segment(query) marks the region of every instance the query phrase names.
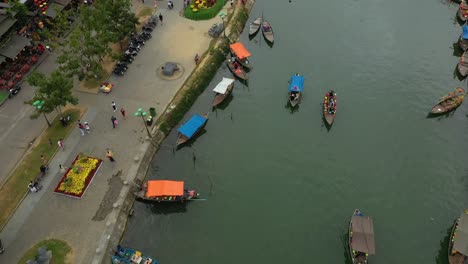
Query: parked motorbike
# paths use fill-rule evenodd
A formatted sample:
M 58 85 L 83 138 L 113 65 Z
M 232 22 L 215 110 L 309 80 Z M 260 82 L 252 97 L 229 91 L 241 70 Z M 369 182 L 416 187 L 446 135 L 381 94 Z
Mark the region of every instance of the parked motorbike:
M 132 63 L 134 59 L 135 58 L 131 55 L 125 55 L 125 53 L 121 61 L 125 63 Z
M 135 50 L 131 50 L 127 49 L 124 54 L 126 55 L 130 55 L 134 57 L 139 53 Z
M 146 25 L 142 27 L 142 30 L 146 32 L 151 32 L 155 29 L 153 27 L 147 26 Z
M 18 94 L 21 89 L 21 86 L 17 85 L 16 86 L 10 89 L 9 92 L 8 98 L 10 98 L 10 99 L 17 94 Z
M 116 65 L 116 67 L 121 67 L 128 68 L 128 64 L 124 62 L 120 61 L 122 62 L 118 62 Z
M 114 74 L 121 76 L 123 76 L 125 72 L 125 70 L 119 68 L 115 68 L 113 71 Z
M 29 185 L 28 183 L 28 188 L 31 193 L 37 192 L 38 191 L 42 189 L 42 185 L 40 184 L 36 181 L 30 181 Z

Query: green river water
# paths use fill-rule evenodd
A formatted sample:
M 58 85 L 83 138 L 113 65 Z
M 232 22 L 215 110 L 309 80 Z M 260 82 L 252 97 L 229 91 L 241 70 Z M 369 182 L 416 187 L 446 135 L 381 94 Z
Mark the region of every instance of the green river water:
M 370 258 L 370 263 L 394 263 L 413 264 L 446 263 L 448 232 L 454 221 L 468 204 L 468 166 L 466 158 L 468 137 L 467 102 L 450 115 L 428 119 L 427 114 L 437 99 L 458 86 L 466 87 L 465 81 L 460 81 L 453 75 L 458 61 L 452 46 L 461 33 L 461 26 L 455 21 L 456 7 L 437 0 L 422 2 L 403 0 L 358 0 L 340 1 L 310 0 L 276 1 L 257 0 L 248 23 L 261 14 L 271 22 L 276 36 L 274 47 L 268 47 L 260 34 L 250 42 L 245 30 L 240 39 L 253 55 L 251 61 L 253 65 L 248 87 L 236 82 L 232 99 L 221 109 L 211 112 L 212 89 L 224 77 L 232 76 L 224 65 L 206 91 L 197 101 L 185 121 L 192 113 L 211 113 L 203 134 L 190 145 L 174 152 L 175 130 L 167 139 L 153 160 L 148 179 L 179 179 L 197 190 L 206 201 L 193 202 L 182 206 L 163 206 L 135 203 L 135 215 L 129 222 L 121 245 L 138 249 L 159 259 L 162 264 L 277 263 L 348 263 L 346 237 L 349 220 L 354 209 L 359 208 L 374 218 L 376 254 Z M 286 107 L 288 80 L 295 71 L 306 76 L 304 97 L 298 111 L 292 112 Z M 323 124 L 321 108 L 324 93 L 332 87 L 338 94 L 338 112 L 333 127 L 328 131 Z

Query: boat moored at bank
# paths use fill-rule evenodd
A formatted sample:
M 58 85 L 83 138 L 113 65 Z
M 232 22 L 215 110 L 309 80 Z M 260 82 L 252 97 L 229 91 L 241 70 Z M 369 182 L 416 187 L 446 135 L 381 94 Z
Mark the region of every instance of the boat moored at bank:
M 348 231 L 349 239 L 348 238 L 349 246 L 349 251 L 351 258 L 353 264 L 368 264 L 368 257 L 371 255 L 375 255 L 375 248 L 374 229 L 373 222 L 372 218 L 363 214 L 359 209 L 355 209 L 351 218 L 349 226 L 349 233 Z
M 468 25 L 464 24 L 462 28 L 462 33 L 459 40 L 459 47 L 464 51 L 466 51 L 468 48 Z
M 178 135 L 177 144 L 178 146 L 187 142 L 200 132 L 200 130 L 204 127 L 207 122 L 208 118 L 208 114 L 204 114 L 203 116 L 196 114 L 195 114 L 186 122 L 179 128 L 178 129 Z
M 256 34 L 259 30 L 261 26 L 262 22 L 262 17 L 259 17 L 254 20 L 254 21 L 250 23 L 249 30 L 249 36 L 252 36 Z
M 241 66 L 247 70 L 251 70 L 252 68 L 251 64 L 248 58 L 252 55 L 250 53 L 241 42 L 236 42 L 230 45 L 230 49 L 231 53 L 235 56 L 234 60 L 238 62 Z M 230 59 L 233 60 L 233 58 Z
M 161 202 L 178 202 L 182 203 L 186 201 L 197 199 L 199 194 L 194 190 L 189 190 L 185 189 L 185 185 L 184 181 L 162 180 L 149 180 L 143 184 L 138 192 L 134 193 L 137 199 L 143 201 L 160 203 Z
M 463 264 L 467 262 L 468 258 L 468 210 L 465 210 L 455 222 L 452 228 L 450 236 L 448 251 L 448 258 L 449 264 Z
M 159 264 L 159 263 L 155 258 L 151 257 L 148 256 L 137 250 L 136 250 L 129 248 L 124 248 L 119 245 L 117 246 L 117 250 L 115 253 L 111 258 L 111 263 L 114 264 Z
M 214 107 L 215 107 L 222 103 L 231 93 L 234 87 L 234 79 L 228 78 L 223 77 L 223 80 L 219 83 L 217 85 L 213 90 L 216 94 L 213 100 L 212 105 Z

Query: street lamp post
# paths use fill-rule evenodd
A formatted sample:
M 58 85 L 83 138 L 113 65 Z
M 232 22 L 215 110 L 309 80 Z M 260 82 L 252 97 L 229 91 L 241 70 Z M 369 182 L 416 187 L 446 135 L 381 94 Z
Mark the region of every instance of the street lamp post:
M 45 101 L 41 100 L 37 100 L 33 102 L 33 106 L 37 108 L 35 109 L 41 110 L 39 109 L 43 109 L 42 108 L 45 103 Z M 51 124 L 46 115 L 45 114 L 44 112 L 43 115 L 49 127 L 51 126 Z
M 133 114 L 138 117 L 139 115 L 142 119 L 144 124 L 149 138 L 152 138 L 151 134 L 149 130 L 146 122 L 145 117 L 148 114 L 141 109 L 143 108 L 140 108 Z
M 219 16 L 222 20 L 223 24 L 223 33 L 225 38 L 227 38 L 226 34 L 226 30 L 224 20 L 224 18 L 228 15 L 223 11 L 219 13 Z

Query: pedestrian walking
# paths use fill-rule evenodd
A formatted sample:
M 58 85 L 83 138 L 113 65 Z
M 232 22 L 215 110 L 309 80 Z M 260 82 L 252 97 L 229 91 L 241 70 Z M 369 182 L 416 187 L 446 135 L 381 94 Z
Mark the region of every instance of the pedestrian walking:
M 114 129 L 118 123 L 117 118 L 114 116 L 112 116 L 111 119 L 113 127 Z
M 61 147 L 63 152 L 64 148 L 64 141 L 61 139 L 59 139 L 57 143 L 60 149 Z
M 65 173 L 67 168 L 63 166 L 60 164 L 59 165 L 59 172 L 61 173 Z
M 53 142 L 52 139 L 49 138 L 48 143 L 49 141 L 50 146 L 53 146 Z
M 87 133 L 89 134 L 90 132 L 90 127 L 88 123 L 89 122 L 84 122 L 84 127 Z
M 230 6 L 232 7 L 234 3 L 234 1 L 232 0 L 230 0 Z
M 121 113 L 124 119 L 125 121 L 126 119 L 126 113 L 124 108 L 122 107 L 120 110 Z
M 81 136 L 84 136 L 85 132 L 85 129 L 83 125 L 79 119 L 78 122 L 78 126 L 81 133 Z
M 47 164 L 47 159 L 43 156 L 45 155 L 41 155 L 40 158 L 43 164 Z
M 116 104 L 113 100 L 112 102 L 112 107 L 114 112 L 116 112 Z
M 50 46 L 46 45 L 46 49 L 50 52 L 52 52 L 52 50 Z
M 159 19 L 161 23 L 162 26 L 163 24 L 163 17 L 161 13 L 159 15 Z
M 116 161 L 115 160 L 113 157 L 114 156 L 112 152 L 109 148 L 107 148 L 106 153 L 106 157 L 112 162 Z
M 4 251 L 3 245 L 1 239 L 0 240 L 0 253 L 1 255 Z

